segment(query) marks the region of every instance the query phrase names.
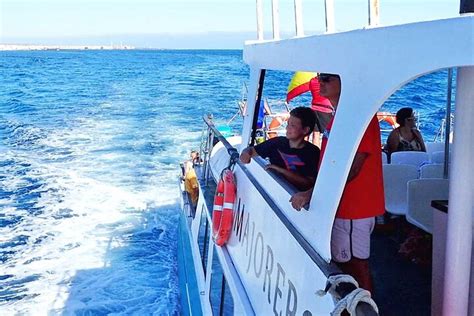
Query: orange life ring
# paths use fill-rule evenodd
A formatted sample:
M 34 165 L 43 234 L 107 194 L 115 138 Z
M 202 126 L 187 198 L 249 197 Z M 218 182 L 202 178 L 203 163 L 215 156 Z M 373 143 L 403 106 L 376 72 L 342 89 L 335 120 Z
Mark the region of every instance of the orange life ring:
M 288 121 L 289 117 L 290 117 L 289 113 L 285 113 L 274 117 L 270 123 L 267 131 L 268 138 L 273 138 L 277 136 L 278 136 L 278 134 L 276 130 L 285 122 Z
M 223 171 L 221 178 L 217 186 L 216 193 L 214 199 L 214 203 L 212 216 L 213 226 L 213 240 L 219 247 L 226 243 L 230 236 L 232 228 L 233 215 L 234 203 L 236 195 L 236 189 L 234 176 L 231 170 L 228 169 Z
M 388 123 L 394 129 L 398 127 L 399 125 L 396 121 L 396 115 L 389 112 L 377 112 L 377 117 L 379 122 L 383 122 L 381 121 Z

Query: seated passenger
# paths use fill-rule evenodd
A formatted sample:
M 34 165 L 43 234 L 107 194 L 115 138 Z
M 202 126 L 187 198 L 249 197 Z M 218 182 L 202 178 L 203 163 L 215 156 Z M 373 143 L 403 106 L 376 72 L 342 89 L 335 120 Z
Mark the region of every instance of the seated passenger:
M 386 148 L 388 152 L 389 156 L 394 152 L 401 151 L 426 151 L 425 145 L 422 136 L 420 132 L 416 127 L 416 119 L 413 114 L 413 108 L 401 108 L 396 114 L 396 121 L 400 126 L 392 131 L 387 139 L 387 143 Z
M 300 190 L 306 190 L 312 187 L 316 179 L 320 153 L 319 148 L 303 139 L 313 131 L 316 119 L 314 111 L 306 107 L 297 107 L 290 112 L 290 117 L 288 120 L 286 130 L 286 137 L 283 136 L 272 138 L 254 147 L 249 147 L 243 150 L 240 156 L 241 163 L 249 163 L 252 157 L 259 156 L 270 159 L 270 164 L 266 166 L 266 169 L 274 170 L 282 175 L 289 182 Z
M 184 163 L 184 179 L 185 191 L 188 192 L 193 208 L 197 205 L 199 194 L 199 188 L 198 183 L 197 176 L 194 169 L 195 165 L 200 164 L 201 160 L 199 156 L 199 152 L 193 150 L 190 155 L 190 159 Z
M 190 156 L 191 159 L 189 160 L 192 162 L 192 166 L 199 165 L 202 161 L 202 160 L 198 151 L 194 150 L 192 150 Z

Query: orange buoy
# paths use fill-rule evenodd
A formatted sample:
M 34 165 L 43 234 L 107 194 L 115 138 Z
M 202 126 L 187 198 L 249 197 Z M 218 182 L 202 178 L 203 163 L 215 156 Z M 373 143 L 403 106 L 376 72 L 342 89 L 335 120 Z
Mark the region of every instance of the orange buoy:
M 388 123 L 394 129 L 398 127 L 399 125 L 396 121 L 396 115 L 389 112 L 377 112 L 377 118 L 380 124 L 381 121 Z
M 221 218 L 223 205 L 224 201 L 224 182 L 222 177 L 217 185 L 216 191 L 214 199 L 212 217 L 213 225 L 212 230 L 213 228 L 213 234 L 214 236 L 214 232 L 218 231 Z
M 233 173 L 229 168 L 223 171 L 220 181 L 217 186 L 214 202 L 212 219 L 213 223 L 213 240 L 219 247 L 226 243 L 230 236 L 232 228 L 233 214 L 234 203 L 236 195 L 236 187 Z
M 290 113 L 285 113 L 274 117 L 270 123 L 268 127 L 268 131 L 267 132 L 268 138 L 273 138 L 277 136 L 278 136 L 277 131 L 276 131 L 284 122 L 288 121 L 290 115 L 288 114 Z

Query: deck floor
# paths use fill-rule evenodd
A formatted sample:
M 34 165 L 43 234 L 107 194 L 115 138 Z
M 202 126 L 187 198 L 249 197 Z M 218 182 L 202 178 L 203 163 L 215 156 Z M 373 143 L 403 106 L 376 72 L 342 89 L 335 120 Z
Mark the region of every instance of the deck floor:
M 398 253 L 400 246 L 399 240 L 403 241 L 405 236 L 398 237 L 393 231 L 389 234 L 375 230 L 372 237 L 370 265 L 374 282 L 374 299 L 379 307 L 380 315 L 389 316 L 394 315 L 402 315 L 406 316 L 411 315 L 417 316 L 430 315 L 431 295 L 431 264 L 417 264 Z

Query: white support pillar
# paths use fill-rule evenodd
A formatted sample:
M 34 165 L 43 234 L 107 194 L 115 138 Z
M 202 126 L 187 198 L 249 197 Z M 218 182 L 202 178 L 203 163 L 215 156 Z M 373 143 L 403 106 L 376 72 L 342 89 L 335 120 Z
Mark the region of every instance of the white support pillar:
M 331 33 L 335 32 L 335 23 L 334 4 L 334 0 L 325 0 L 325 15 L 326 29 L 326 33 Z
M 456 106 L 454 129 L 454 139 L 450 180 L 449 205 L 446 248 L 445 273 L 445 283 L 443 299 L 443 315 L 447 316 L 454 315 L 468 315 L 470 277 L 472 258 L 472 238 L 474 205 L 473 201 L 474 183 L 474 169 L 472 165 L 474 158 L 474 126 L 471 122 L 474 118 L 474 75 L 474 66 L 458 68 L 457 77 Z
M 301 37 L 304 36 L 303 18 L 302 7 L 302 0 L 294 0 L 295 18 L 296 35 L 297 37 Z
M 257 38 L 260 42 L 261 41 L 264 39 L 263 26 L 263 0 L 256 0 L 256 5 L 257 25 Z
M 275 40 L 279 40 L 280 38 L 280 29 L 279 10 L 279 0 L 272 0 L 272 12 L 273 32 L 273 39 Z
M 368 21 L 369 26 L 374 27 L 374 26 L 378 26 L 380 22 L 379 13 L 379 0 L 369 0 L 369 4 Z

